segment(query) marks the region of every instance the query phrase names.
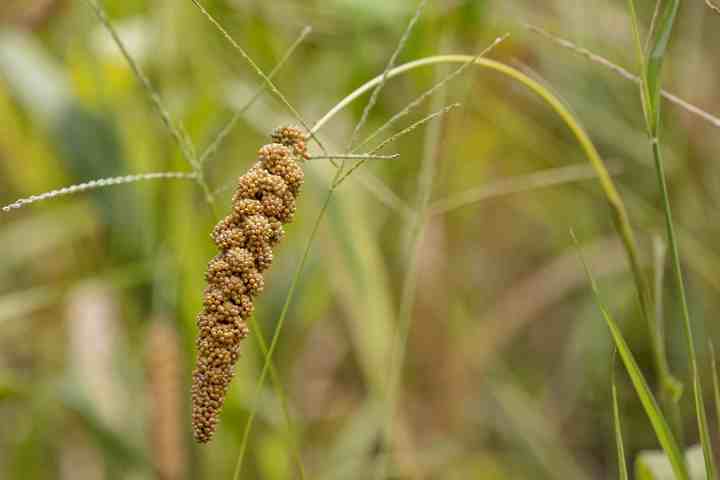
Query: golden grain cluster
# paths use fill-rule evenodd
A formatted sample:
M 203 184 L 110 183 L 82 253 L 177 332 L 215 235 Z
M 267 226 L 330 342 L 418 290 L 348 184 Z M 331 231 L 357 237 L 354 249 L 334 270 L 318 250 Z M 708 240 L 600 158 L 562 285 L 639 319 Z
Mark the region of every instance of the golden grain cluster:
M 282 225 L 291 221 L 296 208 L 296 198 L 299 193 L 304 177 L 300 163 L 308 158 L 304 137 L 301 131 L 291 126 L 276 129 L 272 136 L 273 143 L 263 146 L 258 152 L 258 160 L 249 171 L 239 178 L 233 200 L 233 211 L 216 225 L 211 236 L 221 252 L 209 262 L 206 278 L 208 284 L 204 296 L 204 307 L 198 316 L 197 361 L 192 384 L 192 422 L 195 439 L 202 443 L 208 442 L 213 436 L 226 393 L 232 378 L 241 340 L 248 335 L 247 320 L 253 311 L 253 298 L 263 291 L 264 284 L 262 272 L 270 266 L 273 256 L 273 248 L 281 239 L 284 233 Z

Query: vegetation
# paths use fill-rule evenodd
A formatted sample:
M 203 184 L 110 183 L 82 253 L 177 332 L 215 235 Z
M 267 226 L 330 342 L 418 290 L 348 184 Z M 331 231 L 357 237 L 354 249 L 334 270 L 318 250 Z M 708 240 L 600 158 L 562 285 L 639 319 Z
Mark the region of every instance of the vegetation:
M 720 344 L 720 260 L 714 211 L 720 199 L 714 155 L 720 148 L 720 106 L 717 93 L 719 17 L 715 2 L 624 0 L 601 2 L 467 0 L 454 2 L 261 1 L 12 0 L 0 8 L 0 204 L 0 241 L 4 248 L 0 283 L 0 478 L 260 478 L 264 479 L 523 478 L 715 479 L 720 441 L 720 382 L 713 344 Z M 228 294 L 235 273 L 249 296 L 236 302 L 204 290 L 206 281 Z M 226 354 L 221 388 L 212 382 L 212 362 Z M 261 236 L 264 226 L 285 229 L 283 242 Z M 194 379 L 197 341 L 208 345 Z M 237 237 L 258 236 L 253 248 Z

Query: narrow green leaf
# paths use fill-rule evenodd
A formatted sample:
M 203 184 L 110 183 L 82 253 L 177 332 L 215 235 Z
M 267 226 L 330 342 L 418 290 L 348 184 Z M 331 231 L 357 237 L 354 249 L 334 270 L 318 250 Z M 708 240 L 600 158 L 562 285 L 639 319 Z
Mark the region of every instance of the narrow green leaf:
M 699 378 L 694 341 L 687 298 L 669 196 L 667 183 L 658 136 L 660 117 L 661 75 L 662 65 L 679 7 L 679 0 L 669 0 L 663 7 L 650 43 L 647 61 L 644 71 L 643 80 L 644 87 L 643 92 L 647 104 L 646 113 L 647 128 L 651 138 L 651 145 L 663 202 L 668 240 L 672 257 L 672 263 L 682 307 L 684 329 L 687 342 L 693 380 L 694 401 L 699 433 L 707 471 L 709 478 L 716 478 L 716 466 L 708 426 L 707 414 L 704 405 L 702 386 Z M 633 0 L 629 0 L 635 29 L 637 29 L 637 19 L 634 9 Z
M 711 360 L 713 379 L 714 391 L 714 395 L 716 414 L 718 425 L 718 431 L 720 431 L 720 377 L 718 373 L 717 363 L 716 359 L 714 346 L 711 341 L 710 346 L 711 356 Z
M 710 438 L 708 421 L 703 398 L 701 383 L 697 369 L 693 370 L 693 378 L 695 393 L 695 404 L 697 416 L 699 435 L 702 447 L 705 463 L 705 468 L 708 479 L 717 479 L 717 469 L 715 462 L 714 454 Z
M 617 388 L 614 372 L 615 370 L 615 352 L 613 353 L 612 372 L 613 372 L 611 381 L 613 408 L 613 413 L 615 437 L 616 443 L 618 460 L 619 480 L 628 480 L 629 477 L 624 445 L 620 415 Z
M 580 259 L 587 275 L 598 307 L 610 331 L 611 335 L 636 392 L 651 423 L 660 444 L 667 455 L 676 478 L 680 480 L 689 480 L 689 474 L 681 451 L 668 423 L 663 414 L 649 386 L 617 324 L 606 309 L 599 295 L 595 280 L 580 250 L 580 246 L 573 232 L 571 232 L 573 240 L 580 253 Z
M 605 320 L 638 396 L 655 431 L 657 438 L 670 461 L 674 472 L 678 479 L 688 479 L 689 477 L 683 456 L 666 420 L 663 415 L 637 363 L 618 326 L 601 304 L 597 304 Z M 600 301 L 596 292 L 596 301 Z
M 641 82 L 640 81 L 641 95 L 641 99 L 645 120 L 647 125 L 651 124 L 650 120 L 651 110 L 649 99 L 649 94 L 647 88 L 647 82 L 646 69 L 645 65 L 646 61 L 639 29 L 639 24 L 636 10 L 634 0 L 628 0 L 628 5 L 630 12 L 633 35 L 637 55 L 640 66 Z
M 648 54 L 645 77 L 647 85 L 646 87 L 650 114 L 648 119 L 650 120 L 649 129 L 652 136 L 656 136 L 659 122 L 661 90 L 661 74 L 663 62 L 676 16 L 679 8 L 680 0 L 669 0 L 664 6 L 657 23 L 657 27 L 653 35 Z

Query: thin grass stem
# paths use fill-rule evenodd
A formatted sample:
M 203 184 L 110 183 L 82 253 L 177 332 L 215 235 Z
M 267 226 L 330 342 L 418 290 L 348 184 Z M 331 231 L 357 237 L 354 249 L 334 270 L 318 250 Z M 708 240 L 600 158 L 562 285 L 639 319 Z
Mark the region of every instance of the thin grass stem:
M 198 162 L 201 167 L 212 159 L 233 129 L 241 117 L 249 110 L 268 88 L 268 83 L 263 83 L 255 92 L 249 100 L 233 114 L 231 119 L 219 132 L 208 147 L 202 153 Z M 288 61 L 298 47 L 312 31 L 311 26 L 305 26 L 298 37 L 287 50 L 281 59 L 269 73 L 268 78 L 272 80 Z
M 579 46 L 568 40 L 548 32 L 539 27 L 531 25 L 525 25 L 529 30 L 540 35 L 553 42 L 589 60 L 606 68 L 624 78 L 640 85 L 642 81 L 640 77 L 632 73 L 603 56 L 599 55 Z M 661 95 L 670 102 L 675 104 L 692 114 L 696 115 L 715 127 L 720 128 L 720 118 L 698 107 L 670 92 L 666 90 L 662 90 Z
M 409 114 L 425 100 L 441 88 L 464 72 L 479 58 L 485 56 L 498 45 L 508 38 L 510 34 L 507 33 L 498 38 L 475 57 L 466 62 L 446 76 L 416 98 L 400 111 L 394 115 L 354 148 L 353 151 L 359 150 L 375 138 L 382 132 L 386 130 L 396 123 L 401 119 Z
M 307 123 L 299 112 L 288 100 L 272 81 L 242 47 L 235 40 L 229 33 L 203 6 L 198 0 L 190 0 L 198 9 L 211 23 L 252 68 L 272 92 L 292 114 L 301 125 L 309 132 L 309 136 L 314 140 L 323 151 L 327 151 L 324 146 L 311 130 Z
M 258 401 L 263 386 L 271 364 L 273 355 L 291 303 L 293 299 L 301 275 L 308 258 L 310 250 L 331 200 L 335 190 L 332 182 L 323 204 L 314 224 L 299 263 L 294 274 L 282 309 L 269 347 L 265 356 L 265 362 L 259 378 L 257 384 L 254 398 Z M 234 471 L 233 480 L 239 480 L 250 434 L 258 408 L 253 408 L 247 421 L 244 429 L 237 461 Z M 341 171 L 337 170 L 336 176 Z
M 197 180 L 197 174 L 194 172 L 154 172 L 152 173 L 136 174 L 98 179 L 65 187 L 24 198 L 19 199 L 12 203 L 2 207 L 2 211 L 6 212 L 23 207 L 30 204 L 46 200 L 87 191 L 105 188 L 117 185 L 132 183 L 142 181 L 164 179 L 180 179 Z
M 308 160 L 336 159 L 341 159 L 345 160 L 349 159 L 364 160 L 389 160 L 398 158 L 401 156 L 398 154 L 383 155 L 363 154 L 331 154 L 329 155 L 321 155 L 311 156 Z
M 404 129 L 388 138 L 370 151 L 367 155 L 357 161 L 342 174 L 337 181 L 336 185 L 340 185 L 344 181 L 355 171 L 365 163 L 368 159 L 372 158 L 375 152 L 379 151 L 389 144 L 397 140 L 401 137 L 412 132 L 418 128 L 434 119 L 444 115 L 461 105 L 456 103 L 447 106 L 438 111 L 432 113 L 415 122 Z
M 360 119 L 352 132 L 348 145 L 348 150 L 352 150 L 353 145 L 360 131 L 367 121 L 370 113 L 376 104 L 380 94 L 388 78 L 388 72 L 394 67 L 400 53 L 406 45 L 411 33 L 420 17 L 427 3 L 427 0 L 420 0 L 413 15 L 407 25 L 400 39 L 383 72 L 381 80 L 375 87 L 368 102 L 364 108 Z
M 679 251 L 666 177 L 659 138 L 661 105 L 660 98 L 662 75 L 662 66 L 675 20 L 680 4 L 679 0 L 666 1 L 658 22 L 657 31 L 653 33 L 653 40 L 649 45 L 647 58 L 643 53 L 638 34 L 638 20 L 634 5 L 634 0 L 628 0 L 638 53 L 638 60 L 642 70 L 641 97 L 645 114 L 646 126 L 649 137 L 663 205 L 667 234 L 676 286 L 680 297 L 684 329 L 690 361 L 694 400 L 698 429 L 708 478 L 717 478 L 717 470 L 708 429 L 708 423 L 697 363 L 697 357 Z
M 541 84 L 518 70 L 502 63 L 484 58 L 474 59 L 473 55 L 443 55 L 427 57 L 401 65 L 388 72 L 388 78 L 398 76 L 414 69 L 444 63 L 464 63 L 470 61 L 475 65 L 493 70 L 518 81 L 545 101 L 561 118 L 576 138 L 589 161 L 595 170 L 607 201 L 612 210 L 614 222 L 625 248 L 638 291 L 638 295 L 643 317 L 650 324 L 649 309 L 649 289 L 639 262 L 637 243 L 625 206 L 604 163 L 585 130 L 560 100 Z M 332 118 L 355 100 L 371 89 L 381 81 L 381 77 L 376 77 L 359 87 L 339 102 L 313 126 L 312 131 L 317 131 Z
M 189 137 L 181 125 L 175 125 L 167 109 L 164 105 L 160 96 L 140 66 L 133 58 L 124 44 L 119 35 L 113 26 L 99 0 L 85 0 L 88 5 L 92 8 L 96 16 L 107 31 L 125 59 L 136 77 L 140 82 L 146 91 L 152 103 L 166 128 L 171 134 L 180 148 L 185 158 L 193 168 L 194 170 L 198 170 L 198 164 L 195 152 Z
M 298 469 L 301 480 L 306 479 L 305 469 L 300 454 L 300 448 L 295 433 L 288 406 L 287 395 L 276 368 L 273 362 L 269 362 L 271 378 L 281 401 L 281 406 L 288 429 L 289 440 L 293 446 L 291 453 Z M 253 314 L 250 319 L 251 325 L 264 358 L 268 357 L 268 349 L 266 340 L 258 322 Z
M 386 447 L 392 448 L 396 405 L 401 387 L 402 373 L 406 351 L 406 345 L 412 322 L 412 309 L 415 303 L 418 275 L 418 257 L 425 228 L 428 218 L 427 212 L 430 202 L 436 167 L 436 158 L 440 149 L 442 130 L 441 122 L 431 123 L 426 136 L 422 161 L 418 178 L 418 189 L 416 209 L 408 231 L 409 242 L 405 251 L 409 252 L 408 265 L 404 276 L 398 318 L 398 323 L 391 346 L 388 375 L 383 430 Z M 386 479 L 387 467 L 391 451 L 379 460 L 380 464 L 375 479 Z M 444 103 L 445 95 L 438 95 L 433 103 L 433 108 L 437 108 Z

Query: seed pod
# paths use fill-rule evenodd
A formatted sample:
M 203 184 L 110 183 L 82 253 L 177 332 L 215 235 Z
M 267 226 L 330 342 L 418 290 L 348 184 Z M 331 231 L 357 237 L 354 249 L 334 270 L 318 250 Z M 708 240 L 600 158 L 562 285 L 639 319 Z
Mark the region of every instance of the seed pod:
M 194 437 L 199 443 L 206 443 L 212 438 L 225 397 L 234 373 L 234 366 L 239 356 L 240 341 L 249 334 L 246 321 L 253 312 L 253 298 L 261 292 L 264 286 L 263 273 L 270 265 L 273 258 L 273 248 L 284 235 L 282 225 L 291 221 L 296 209 L 296 199 L 303 181 L 301 162 L 309 158 L 303 133 L 295 127 L 281 127 L 272 134 L 273 143 L 263 146 L 258 153 L 258 161 L 238 180 L 231 213 L 214 227 L 211 237 L 221 252 L 209 262 L 206 277 L 208 284 L 204 294 L 203 310 L 198 314 L 197 360 L 192 383 L 192 422 Z

